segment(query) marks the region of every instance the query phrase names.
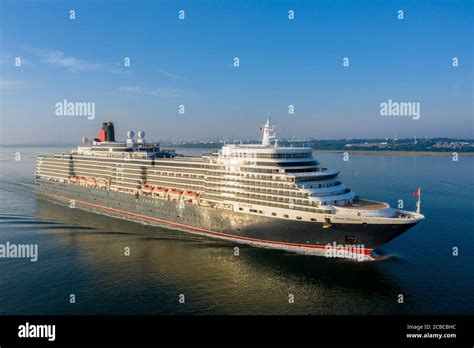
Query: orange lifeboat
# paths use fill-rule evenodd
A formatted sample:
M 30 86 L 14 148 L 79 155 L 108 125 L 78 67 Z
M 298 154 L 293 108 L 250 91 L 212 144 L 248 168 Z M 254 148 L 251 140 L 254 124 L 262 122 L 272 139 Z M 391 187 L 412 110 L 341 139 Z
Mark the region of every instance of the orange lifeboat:
M 178 199 L 180 197 L 183 192 L 179 190 L 174 189 L 170 189 L 168 192 L 168 196 L 172 199 Z
M 165 197 L 168 190 L 168 189 L 161 187 L 155 187 L 153 191 L 154 195 L 160 198 L 164 198 Z
M 169 195 L 175 195 L 180 196 L 182 193 L 182 191 L 174 189 L 170 189 L 172 190 L 169 190 Z
M 77 183 L 79 180 L 80 179 L 76 176 L 70 176 L 69 179 L 70 182 L 73 183 Z
M 86 184 L 90 186 L 94 186 L 96 185 L 96 181 L 95 178 L 87 178 L 86 183 L 88 183 Z
M 81 185 L 85 185 L 87 181 L 87 177 L 81 176 L 79 176 L 79 182 Z
M 142 190 L 141 188 L 142 193 L 151 194 L 153 191 L 153 186 L 149 185 L 146 185 L 142 186 Z
M 184 201 L 188 203 L 197 203 L 197 200 L 199 195 L 197 192 L 187 191 L 189 192 L 185 192 L 183 196 Z

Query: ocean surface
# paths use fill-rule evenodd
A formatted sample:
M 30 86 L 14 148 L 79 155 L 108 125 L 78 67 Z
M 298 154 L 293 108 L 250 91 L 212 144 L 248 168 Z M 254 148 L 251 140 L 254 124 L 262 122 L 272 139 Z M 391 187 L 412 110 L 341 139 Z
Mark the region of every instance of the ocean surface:
M 0 243 L 38 244 L 39 254 L 37 263 L 26 259 L 0 259 L 0 314 L 145 314 L 248 315 L 271 314 L 293 315 L 320 314 L 324 315 L 363 314 L 474 314 L 474 157 L 462 157 L 456 162 L 449 156 L 407 156 L 351 155 L 346 162 L 341 154 L 315 153 L 322 166 L 339 169 L 344 183 L 362 197 L 386 201 L 395 207 L 402 198 L 406 210 L 414 210 L 416 199 L 411 195 L 416 188 L 422 187 L 421 208 L 426 220 L 380 249 L 384 256 L 381 260 L 364 262 L 294 254 L 239 245 L 240 256 L 232 255 L 236 244 L 199 237 L 182 232 L 117 219 L 66 207 L 36 198 L 34 178 L 35 156 L 70 149 L 30 147 L 0 147 Z M 198 154 L 208 150 L 180 149 L 183 154 Z M 131 256 L 124 256 L 124 247 L 130 247 Z M 459 256 L 453 256 L 453 247 L 458 247 Z M 75 304 L 70 303 L 70 294 L 75 294 Z M 399 294 L 403 294 L 404 303 L 398 303 Z M 180 294 L 184 295 L 185 303 L 179 303 Z M 294 303 L 289 303 L 289 294 L 294 295 Z M 18 151 L 21 157 L 19 161 L 14 160 Z

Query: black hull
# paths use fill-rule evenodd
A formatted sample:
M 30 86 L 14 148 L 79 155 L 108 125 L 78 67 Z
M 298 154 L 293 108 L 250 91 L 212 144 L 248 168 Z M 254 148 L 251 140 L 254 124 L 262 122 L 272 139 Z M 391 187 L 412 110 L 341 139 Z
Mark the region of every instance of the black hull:
M 74 200 L 76 208 L 84 209 L 136 221 L 143 221 L 152 224 L 184 230 L 189 232 L 232 241 L 263 247 L 287 250 L 312 254 L 326 254 L 328 245 L 357 245 L 364 249 L 353 249 L 356 254 L 369 254 L 377 247 L 386 243 L 400 235 L 417 223 L 389 224 L 333 224 L 328 228 L 324 228 L 321 222 L 298 221 L 281 219 L 206 207 L 190 204 L 185 204 L 180 207 L 176 202 L 141 196 L 86 187 L 78 185 L 37 179 L 38 187 L 37 191 L 40 196 L 67 204 Z

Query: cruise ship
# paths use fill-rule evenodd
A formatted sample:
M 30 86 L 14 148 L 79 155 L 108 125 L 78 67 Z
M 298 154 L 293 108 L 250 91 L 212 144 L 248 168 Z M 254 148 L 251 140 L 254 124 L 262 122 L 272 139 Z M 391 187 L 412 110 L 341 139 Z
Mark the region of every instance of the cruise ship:
M 162 149 L 159 143 L 146 141 L 144 132 L 129 131 L 124 142 L 116 141 L 113 122 L 104 122 L 96 139 L 82 138 L 82 144 L 70 152 L 38 156 L 36 169 L 37 193 L 39 197 L 64 203 L 71 207 L 180 230 L 209 237 L 266 248 L 280 249 L 296 253 L 343 257 L 376 257 L 377 253 L 375 249 L 400 235 L 424 219 L 418 208 L 416 212 L 395 209 L 386 203 L 361 198 L 338 179 L 338 170 L 325 168 L 314 158 L 312 149 L 307 147 L 280 147 L 275 137 L 275 130 L 269 119 L 262 128 L 262 142 L 258 144 L 226 144 L 218 151 L 197 157 L 179 155 L 173 150 Z

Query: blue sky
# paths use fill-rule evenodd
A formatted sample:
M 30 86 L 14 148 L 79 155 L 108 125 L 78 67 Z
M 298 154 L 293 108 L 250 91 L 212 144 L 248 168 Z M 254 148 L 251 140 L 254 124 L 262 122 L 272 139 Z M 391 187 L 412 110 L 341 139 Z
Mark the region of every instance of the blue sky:
M 0 76 L 1 144 L 57 141 L 59 133 L 62 141 L 75 141 L 84 135 L 93 136 L 102 121 L 115 120 L 118 136 L 123 137 L 128 129 L 144 129 L 153 139 L 257 138 L 259 127 L 271 113 L 279 135 L 322 138 L 400 137 L 427 136 L 473 137 L 473 72 L 472 68 L 473 20 L 472 1 L 231 1 L 22 1 L 0 0 Z M 408 117 L 381 117 L 379 104 L 390 99 L 395 101 L 420 102 L 422 115 L 418 121 Z M 75 102 L 94 102 L 96 106 L 95 120 L 84 117 L 59 117 L 55 115 L 55 104 L 64 100 Z M 123 67 L 123 57 L 131 57 L 131 67 Z M 233 57 L 240 57 L 240 68 L 233 67 Z M 76 10 L 76 20 L 69 20 L 69 10 Z M 178 10 L 185 10 L 185 20 L 178 20 Z M 350 67 L 342 67 L 343 57 L 349 57 Z M 452 67 L 452 57 L 459 57 L 459 67 Z M 289 9 L 295 10 L 295 20 L 288 20 Z M 15 67 L 15 57 L 22 58 L 22 67 Z M 180 104 L 185 105 L 185 115 L 177 113 Z M 288 115 L 289 104 L 294 104 L 295 114 Z M 397 19 L 397 12 L 404 10 L 404 20 Z

